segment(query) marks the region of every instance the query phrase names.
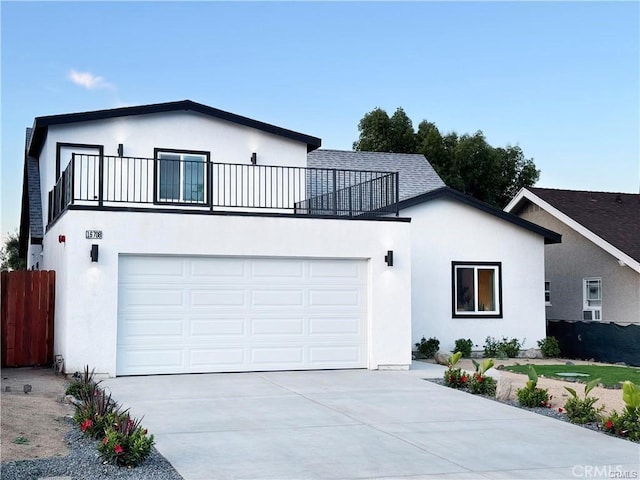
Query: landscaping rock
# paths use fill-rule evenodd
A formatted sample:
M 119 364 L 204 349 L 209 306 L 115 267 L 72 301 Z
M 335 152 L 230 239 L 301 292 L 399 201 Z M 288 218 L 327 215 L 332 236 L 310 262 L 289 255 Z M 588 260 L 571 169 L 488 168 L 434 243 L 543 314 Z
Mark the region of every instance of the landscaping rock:
M 65 395 L 62 400 L 63 403 L 69 404 L 73 405 L 78 406 L 82 404 L 83 403 L 72 395 Z
M 497 382 L 496 393 L 496 399 L 500 401 L 505 401 L 509 400 L 512 390 L 512 385 L 511 381 L 504 377 L 500 377 Z
M 505 369 L 505 365 L 504 364 L 500 364 L 495 367 L 493 367 L 497 370 L 503 370 Z
M 450 363 L 449 362 L 451 356 L 449 353 L 442 351 L 437 351 L 434 356 L 436 363 L 446 366 Z
M 624 362 L 616 362 L 615 365 L 620 366 L 626 366 L 628 365 Z
M 568 362 L 565 362 L 565 365 L 571 366 L 576 364 L 575 363 L 570 361 L 566 361 Z
M 539 359 L 543 358 L 543 356 L 539 349 L 531 348 L 526 350 L 521 351 L 519 356 L 520 358 L 535 359 Z

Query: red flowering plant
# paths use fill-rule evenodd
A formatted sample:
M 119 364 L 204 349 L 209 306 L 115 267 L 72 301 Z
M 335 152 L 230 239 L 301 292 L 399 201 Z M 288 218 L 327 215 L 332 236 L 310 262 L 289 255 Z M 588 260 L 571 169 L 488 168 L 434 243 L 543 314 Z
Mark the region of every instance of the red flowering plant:
M 622 390 L 625 407 L 621 414 L 614 410 L 603 422 L 601 428 L 609 433 L 623 437 L 636 442 L 640 442 L 640 387 L 629 381 L 624 381 Z
M 472 361 L 475 368 L 475 373 L 471 376 L 469 384 L 469 391 L 473 394 L 479 394 L 491 396 L 495 396 L 497 383 L 494 378 L 485 374 L 494 364 L 493 359 L 487 359 L 481 365 L 473 359 Z
M 119 416 L 123 415 L 119 405 L 112 399 L 110 395 L 96 385 L 96 387 L 91 389 L 87 394 L 81 395 L 81 403 L 77 405 L 74 417 L 75 422 L 79 425 L 82 432 L 91 437 L 98 439 L 104 436 L 104 433 L 107 426 L 115 422 Z
M 459 368 L 455 368 L 462 356 L 462 352 L 455 352 L 450 358 L 448 368 L 445 372 L 443 378 L 445 386 L 458 389 L 465 388 L 470 379 L 470 375 Z
M 104 434 L 102 441 L 98 446 L 98 450 L 102 459 L 118 466 L 136 466 L 146 459 L 149 455 L 154 442 L 154 435 L 148 435 L 148 431 L 140 426 L 141 421 L 133 418 L 127 413 L 119 417 L 116 422 L 106 428 Z

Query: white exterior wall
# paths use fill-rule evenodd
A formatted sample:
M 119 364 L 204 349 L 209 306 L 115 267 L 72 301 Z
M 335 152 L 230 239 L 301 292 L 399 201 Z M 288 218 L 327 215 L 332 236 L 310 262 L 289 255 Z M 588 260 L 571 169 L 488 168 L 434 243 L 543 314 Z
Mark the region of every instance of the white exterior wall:
M 413 258 L 412 279 L 412 343 L 418 343 L 421 337 L 437 337 L 441 350 L 453 350 L 456 339 L 469 337 L 474 343 L 474 350 L 481 350 L 487 336 L 525 339 L 524 348 L 537 347 L 537 341 L 546 335 L 544 296 L 544 238 L 540 236 L 467 205 L 448 199 L 437 199 L 402 210 L 402 215 L 412 217 L 412 254 Z M 475 262 L 502 262 L 502 303 L 503 318 L 452 318 L 452 261 Z
M 40 158 L 41 190 L 43 205 L 43 215 L 46 223 L 49 192 L 56 184 L 56 143 L 66 143 L 100 145 L 104 146 L 104 155 L 117 156 L 118 143 L 124 145 L 124 157 L 154 158 L 154 148 L 207 151 L 211 153 L 211 161 L 217 163 L 249 164 L 252 153 L 257 153 L 257 165 L 272 165 L 306 167 L 307 144 L 191 111 L 139 115 L 85 122 L 49 126 L 46 140 Z M 66 167 L 70 158 L 62 157 L 60 169 L 62 173 Z
M 393 221 L 356 221 L 275 217 L 207 215 L 186 215 L 163 213 L 71 211 L 65 213 L 47 234 L 44 241 L 44 269 L 57 270 L 55 344 L 54 353 L 63 355 L 67 372 L 80 371 L 87 364 L 99 373 L 115 376 L 116 366 L 118 254 L 195 255 L 279 257 L 336 258 L 367 259 L 369 272 L 368 311 L 368 368 L 408 368 L 411 362 L 409 343 L 411 339 L 411 276 L 410 223 Z M 103 230 L 103 240 L 85 240 L 85 230 Z M 91 243 L 99 243 L 99 263 L 91 263 L 89 256 Z M 383 260 L 387 250 L 394 250 L 394 267 L 388 267 Z M 58 243 L 58 235 L 65 235 L 66 243 Z

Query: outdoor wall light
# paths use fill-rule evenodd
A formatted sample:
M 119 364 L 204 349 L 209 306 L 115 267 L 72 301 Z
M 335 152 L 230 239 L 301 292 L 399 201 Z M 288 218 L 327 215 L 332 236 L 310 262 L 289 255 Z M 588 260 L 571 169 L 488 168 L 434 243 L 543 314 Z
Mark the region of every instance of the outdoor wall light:
M 121 142 L 118 146 L 117 153 L 119 157 L 123 157 L 123 145 Z
M 254 165 L 258 164 L 257 163 L 257 153 L 255 152 L 253 152 L 251 156 L 251 163 Z
M 393 266 L 393 252 L 392 250 L 388 250 L 386 255 L 384 258 L 384 259 L 386 263 L 389 267 Z
M 98 262 L 99 250 L 98 245 L 96 244 L 92 244 L 90 254 L 91 262 Z

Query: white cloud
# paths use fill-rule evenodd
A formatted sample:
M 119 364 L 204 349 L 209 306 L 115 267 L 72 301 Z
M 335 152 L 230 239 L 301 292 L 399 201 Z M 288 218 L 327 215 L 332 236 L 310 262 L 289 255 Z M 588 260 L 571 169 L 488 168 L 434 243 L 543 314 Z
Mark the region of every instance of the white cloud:
M 111 89 L 115 87 L 106 81 L 103 77 L 97 76 L 89 72 L 80 72 L 73 70 L 71 70 L 68 77 L 75 84 L 83 87 L 90 90 L 95 89 L 100 89 L 102 88 Z

